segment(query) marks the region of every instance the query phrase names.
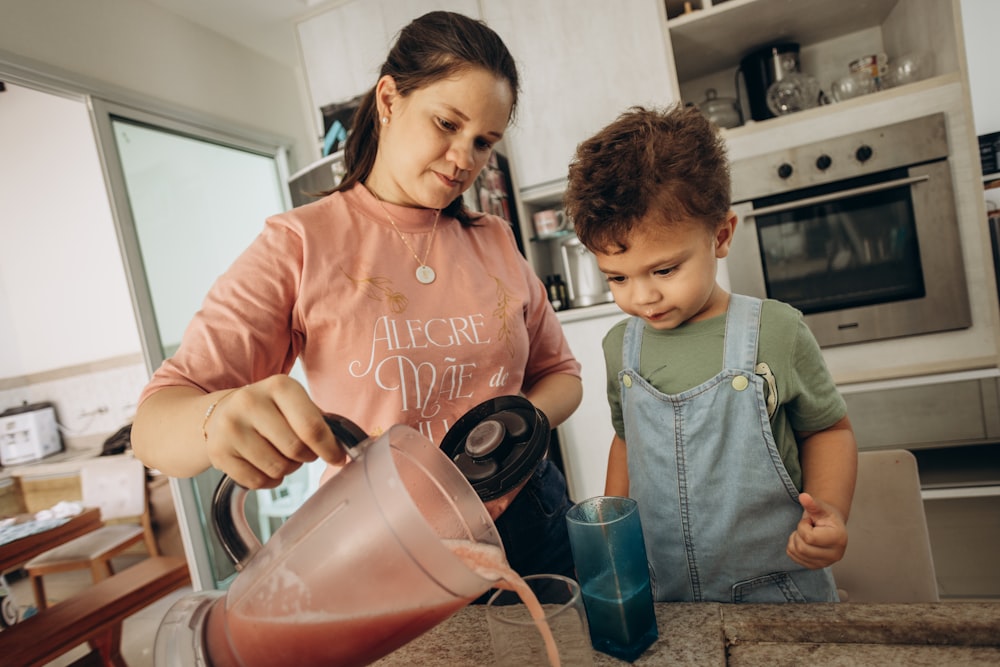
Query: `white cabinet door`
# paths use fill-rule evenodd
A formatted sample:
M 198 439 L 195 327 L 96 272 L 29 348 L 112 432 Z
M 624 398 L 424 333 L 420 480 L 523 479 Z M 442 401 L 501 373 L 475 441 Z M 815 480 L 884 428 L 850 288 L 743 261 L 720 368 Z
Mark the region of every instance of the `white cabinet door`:
M 482 0 L 483 19 L 504 38 L 520 69 L 522 91 L 514 124 L 508 132 L 510 152 L 519 189 L 563 180 L 576 146 L 632 105 L 663 106 L 677 99 L 662 0 Z
M 602 495 L 604 491 L 609 449 L 614 434 L 606 391 L 606 373 L 601 343 L 604 336 L 612 326 L 627 316 L 615 307 L 607 306 L 612 314 L 563 324 L 565 334 L 573 352 L 582 365 L 583 402 L 571 417 L 557 428 L 570 499 L 578 502 L 593 496 Z
M 386 56 L 388 39 L 383 29 L 380 3 L 356 0 L 298 23 L 298 35 L 303 66 L 308 82 L 314 110 L 329 104 L 343 102 L 360 94 L 373 85 L 379 68 Z
M 475 18 L 479 17 L 478 2 L 474 0 L 354 0 L 303 21 L 297 25 L 302 60 L 315 110 L 329 104 L 344 102 L 367 91 L 375 82 L 379 70 L 400 29 L 416 18 L 431 10 L 446 10 L 458 12 Z

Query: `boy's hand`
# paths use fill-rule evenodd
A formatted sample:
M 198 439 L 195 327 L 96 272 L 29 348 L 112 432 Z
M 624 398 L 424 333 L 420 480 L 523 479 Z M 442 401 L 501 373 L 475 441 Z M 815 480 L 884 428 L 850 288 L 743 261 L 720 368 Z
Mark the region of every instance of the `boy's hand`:
M 817 499 L 805 492 L 798 496 L 804 511 L 795 531 L 790 535 L 786 551 L 789 557 L 798 564 L 810 569 L 819 569 L 830 565 L 838 561 L 843 557 L 847 544 L 847 529 L 841 514 L 832 506 Z

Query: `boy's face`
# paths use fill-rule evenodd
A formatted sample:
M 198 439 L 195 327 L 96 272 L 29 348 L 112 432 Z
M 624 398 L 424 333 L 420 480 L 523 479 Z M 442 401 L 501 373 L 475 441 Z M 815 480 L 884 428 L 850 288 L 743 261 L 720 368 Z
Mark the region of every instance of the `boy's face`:
M 666 228 L 661 222 L 646 218 L 635 227 L 627 240 L 628 251 L 615 254 L 595 253 L 599 267 L 608 279 L 615 302 L 625 312 L 642 318 L 654 328 L 661 330 L 673 329 L 686 322 L 706 319 L 725 313 L 729 296 L 716 282 L 717 262 L 728 254 L 736 222 L 735 214 L 730 211 L 725 221 L 711 233 L 699 222 L 683 222 Z

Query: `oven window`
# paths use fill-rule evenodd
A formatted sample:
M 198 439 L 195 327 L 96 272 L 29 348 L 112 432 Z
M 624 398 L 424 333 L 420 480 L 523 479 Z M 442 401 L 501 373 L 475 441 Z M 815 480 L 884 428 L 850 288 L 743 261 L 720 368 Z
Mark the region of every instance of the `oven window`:
M 872 193 L 851 196 L 756 217 L 767 296 L 791 304 L 806 314 L 923 297 L 925 293 L 910 187 L 906 185 Z M 753 201 L 756 209 L 907 177 L 907 171 L 903 169 L 774 196 Z

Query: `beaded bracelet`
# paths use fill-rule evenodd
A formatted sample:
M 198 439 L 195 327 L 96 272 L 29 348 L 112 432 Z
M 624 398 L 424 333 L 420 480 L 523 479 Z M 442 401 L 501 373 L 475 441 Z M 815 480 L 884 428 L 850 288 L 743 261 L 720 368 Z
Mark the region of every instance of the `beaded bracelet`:
M 203 437 L 206 443 L 208 439 L 207 429 L 207 425 L 210 418 L 219 404 L 226 398 L 237 390 L 237 387 L 228 391 L 218 398 L 211 404 L 208 407 L 205 413 L 202 425 L 202 429 Z

